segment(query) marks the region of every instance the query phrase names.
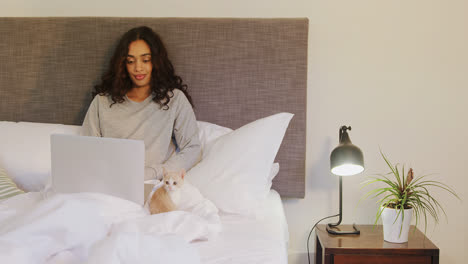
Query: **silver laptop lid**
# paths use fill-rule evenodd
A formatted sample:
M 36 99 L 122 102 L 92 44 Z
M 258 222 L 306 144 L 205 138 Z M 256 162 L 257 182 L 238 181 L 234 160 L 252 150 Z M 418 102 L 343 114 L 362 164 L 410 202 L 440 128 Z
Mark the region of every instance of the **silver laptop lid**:
M 94 137 L 70 135 L 54 134 L 51 137 L 51 165 L 52 187 L 56 192 L 63 193 L 88 192 L 97 192 L 115 196 L 135 202 L 142 205 L 144 200 L 144 170 L 145 150 L 143 141 L 136 140 Z

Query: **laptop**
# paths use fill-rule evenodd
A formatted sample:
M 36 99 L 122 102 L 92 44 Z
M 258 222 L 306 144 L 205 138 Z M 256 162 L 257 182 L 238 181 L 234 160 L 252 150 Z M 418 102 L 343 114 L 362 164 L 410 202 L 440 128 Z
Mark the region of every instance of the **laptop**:
M 132 201 L 143 206 L 144 198 L 144 168 L 145 150 L 143 141 L 126 139 L 107 138 L 57 134 L 51 135 L 51 167 L 52 187 L 55 192 L 62 193 L 93 192 L 108 194 Z

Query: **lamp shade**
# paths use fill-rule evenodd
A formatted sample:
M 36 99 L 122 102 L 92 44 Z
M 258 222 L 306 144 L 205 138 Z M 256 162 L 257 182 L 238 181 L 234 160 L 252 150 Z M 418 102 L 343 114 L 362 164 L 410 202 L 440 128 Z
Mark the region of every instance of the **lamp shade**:
M 351 127 L 342 126 L 340 129 L 339 136 L 340 142 L 338 146 L 333 150 L 331 154 L 330 159 L 331 172 L 336 175 L 343 176 L 349 176 L 357 174 L 364 170 L 364 163 L 363 154 L 361 150 L 356 146 L 352 144 L 348 134 L 346 130 L 351 130 Z

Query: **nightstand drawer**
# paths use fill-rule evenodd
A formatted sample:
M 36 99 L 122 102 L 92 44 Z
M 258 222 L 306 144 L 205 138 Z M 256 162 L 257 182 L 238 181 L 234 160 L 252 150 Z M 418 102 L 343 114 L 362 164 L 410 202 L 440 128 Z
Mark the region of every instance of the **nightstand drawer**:
M 431 264 L 432 260 L 431 256 L 389 256 L 367 255 L 334 255 L 334 264 L 373 264 L 377 263 L 382 264 Z

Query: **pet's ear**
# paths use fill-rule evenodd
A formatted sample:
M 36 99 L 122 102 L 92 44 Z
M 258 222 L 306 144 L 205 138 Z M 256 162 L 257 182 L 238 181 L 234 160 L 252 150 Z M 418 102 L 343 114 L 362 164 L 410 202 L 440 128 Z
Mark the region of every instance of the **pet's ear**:
M 163 169 L 163 176 L 166 176 L 168 172 L 167 171 L 165 167 L 161 168 Z
M 180 174 L 182 179 L 184 179 L 184 178 L 186 174 L 186 173 L 185 169 L 181 169 Z

